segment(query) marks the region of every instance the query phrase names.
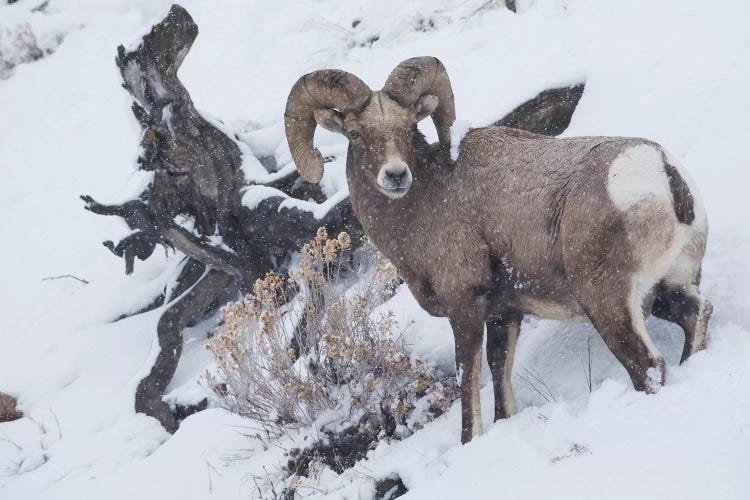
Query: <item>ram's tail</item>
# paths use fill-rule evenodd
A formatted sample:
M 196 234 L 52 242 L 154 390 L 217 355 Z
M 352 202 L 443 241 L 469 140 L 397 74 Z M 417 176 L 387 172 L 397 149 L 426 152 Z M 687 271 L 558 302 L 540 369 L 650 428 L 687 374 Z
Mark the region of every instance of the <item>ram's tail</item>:
M 687 183 L 681 175 L 677 167 L 670 164 L 667 160 L 666 155 L 663 154 L 664 168 L 667 176 L 672 197 L 673 208 L 678 221 L 689 226 L 695 219 L 694 202 L 693 196 Z

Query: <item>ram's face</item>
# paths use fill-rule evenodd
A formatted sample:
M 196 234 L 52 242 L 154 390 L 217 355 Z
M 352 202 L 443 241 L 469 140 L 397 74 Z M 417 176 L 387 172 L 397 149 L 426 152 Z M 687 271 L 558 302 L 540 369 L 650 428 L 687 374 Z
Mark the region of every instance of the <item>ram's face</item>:
M 367 105 L 361 111 L 348 113 L 344 116 L 335 111 L 316 112 L 316 119 L 321 126 L 344 134 L 350 142 L 350 153 L 358 170 L 354 174 L 390 199 L 402 198 L 409 192 L 413 179 L 412 173 L 416 160 L 414 136 L 418 133 L 416 125 L 419 120 L 429 115 L 437 104 L 437 99 L 432 96 L 426 96 L 414 106 L 403 107 L 382 92 L 375 92 Z
M 375 93 L 372 100 L 362 112 L 357 114 L 351 113 L 345 119 L 345 133 L 351 144 L 351 154 L 355 155 L 356 163 L 362 169 L 356 174 L 363 177 L 377 189 L 390 198 L 401 198 L 407 194 L 412 184 L 412 167 L 414 163 L 413 133 L 417 121 L 415 110 L 404 108 L 381 93 Z

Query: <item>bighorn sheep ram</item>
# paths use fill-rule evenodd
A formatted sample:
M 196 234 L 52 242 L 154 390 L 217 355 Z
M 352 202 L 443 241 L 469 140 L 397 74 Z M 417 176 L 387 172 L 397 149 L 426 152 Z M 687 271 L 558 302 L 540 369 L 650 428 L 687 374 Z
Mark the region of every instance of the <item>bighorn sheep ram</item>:
M 460 142 L 457 160 L 450 158 L 451 127 L 455 119 L 454 98 L 445 66 L 433 57 L 421 57 L 404 61 L 392 71 L 381 91 L 372 91 L 358 77 L 340 70 L 319 70 L 300 77 L 290 92 L 285 111 L 285 128 L 291 152 L 301 176 L 315 184 L 323 178 L 323 159 L 312 143 L 316 124 L 346 136 L 349 141 L 346 172 L 353 209 L 374 245 L 395 264 L 421 306 L 432 315 L 448 317 L 454 333 L 456 363 L 462 402 L 462 443 L 481 433 L 479 378 L 484 324 L 487 328 L 487 355 L 494 383 L 495 419 L 506 418 L 515 410 L 510 375 L 521 321 L 526 313 L 545 318 L 591 322 L 627 371 L 636 389 L 653 393 L 665 379 L 665 361 L 649 338 L 644 320 L 650 313 L 680 325 L 686 334 L 682 360 L 704 348 L 711 304 L 699 294 L 698 287 L 707 234 L 705 211 L 685 174 L 660 145 L 644 139 L 611 137 L 550 138 L 500 126 L 471 129 Z M 440 141 L 430 146 L 417 128 L 417 122 L 431 115 Z

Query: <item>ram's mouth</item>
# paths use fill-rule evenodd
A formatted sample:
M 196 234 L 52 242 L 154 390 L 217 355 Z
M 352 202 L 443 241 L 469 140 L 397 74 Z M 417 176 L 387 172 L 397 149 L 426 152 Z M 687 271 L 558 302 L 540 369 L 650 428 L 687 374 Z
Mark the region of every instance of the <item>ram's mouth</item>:
M 405 186 L 394 188 L 389 189 L 381 186 L 380 191 L 387 196 L 392 199 L 398 199 L 404 197 L 408 192 L 411 186 Z

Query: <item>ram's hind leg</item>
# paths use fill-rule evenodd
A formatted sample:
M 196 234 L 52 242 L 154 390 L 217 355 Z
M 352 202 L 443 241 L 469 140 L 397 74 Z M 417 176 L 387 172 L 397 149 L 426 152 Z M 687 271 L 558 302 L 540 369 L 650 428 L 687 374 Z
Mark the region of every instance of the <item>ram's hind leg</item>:
M 494 393 L 495 420 L 510 417 L 515 411 L 515 403 L 511 380 L 513 362 L 517 339 L 519 335 L 522 317 L 521 313 L 505 313 L 499 318 L 487 322 L 487 335 L 486 346 L 488 363 L 492 374 Z
M 627 371 L 636 390 L 654 393 L 665 381 L 665 362 L 654 345 L 647 331 L 643 315 L 641 301 L 636 293 L 630 289 L 627 293 L 611 295 L 589 287 L 581 297 L 584 308 L 591 321 L 611 351 Z
M 684 362 L 695 352 L 705 349 L 708 322 L 713 310 L 712 304 L 700 295 L 697 286 L 693 284 L 682 286 L 672 286 L 661 282 L 656 289 L 656 297 L 651 313 L 658 317 L 677 324 L 683 329 L 685 336 L 685 342 L 680 363 Z

